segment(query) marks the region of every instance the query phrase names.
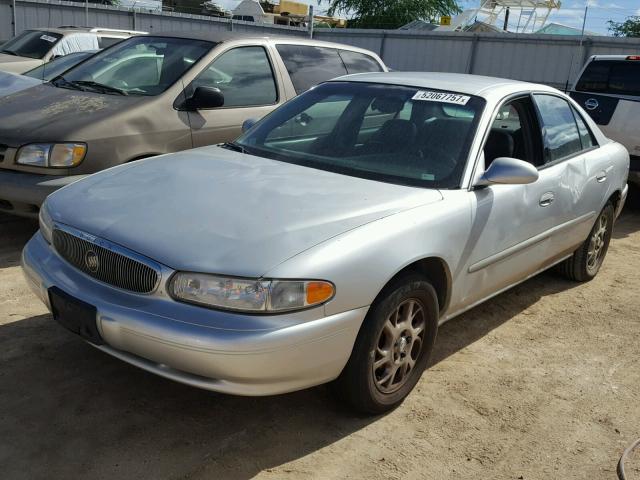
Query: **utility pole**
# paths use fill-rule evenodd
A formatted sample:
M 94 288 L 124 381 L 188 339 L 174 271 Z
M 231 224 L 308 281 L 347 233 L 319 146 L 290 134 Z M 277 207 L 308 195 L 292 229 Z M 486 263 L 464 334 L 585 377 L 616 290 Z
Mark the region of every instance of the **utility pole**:
M 89 27 L 89 4 L 88 0 L 85 0 L 85 26 L 88 27 Z
M 313 39 L 314 27 L 314 9 L 313 5 L 310 5 L 309 8 L 308 12 L 309 20 L 309 36 L 312 40 Z
M 504 24 L 503 30 L 506 31 L 508 31 L 508 24 L 510 13 L 510 9 L 508 6 L 506 9 Z

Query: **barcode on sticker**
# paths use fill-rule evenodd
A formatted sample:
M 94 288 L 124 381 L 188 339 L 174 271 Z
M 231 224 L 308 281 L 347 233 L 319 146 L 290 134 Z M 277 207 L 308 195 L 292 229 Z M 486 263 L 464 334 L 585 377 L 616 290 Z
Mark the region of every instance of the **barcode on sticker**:
M 41 39 L 51 43 L 55 42 L 57 39 L 54 37 L 47 35 L 43 35 L 39 38 Z
M 445 92 L 427 91 L 419 91 L 411 98 L 414 100 L 427 101 L 456 104 L 459 105 L 466 105 L 471 97 L 463 95 L 452 93 Z

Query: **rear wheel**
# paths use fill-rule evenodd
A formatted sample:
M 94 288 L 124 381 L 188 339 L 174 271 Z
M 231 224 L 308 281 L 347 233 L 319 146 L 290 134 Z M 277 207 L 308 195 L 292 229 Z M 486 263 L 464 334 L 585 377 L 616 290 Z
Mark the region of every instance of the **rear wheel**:
M 379 414 L 394 408 L 401 403 L 416 385 L 426 366 L 434 345 L 438 323 L 438 303 L 435 290 L 422 276 L 415 274 L 407 274 L 394 281 L 383 290 L 372 306 L 359 333 L 350 358 L 341 375 L 334 384 L 338 394 L 359 412 L 370 414 Z
M 573 254 L 570 258 L 560 264 L 558 268 L 561 273 L 572 280 L 582 282 L 591 280 L 596 276 L 600 269 L 609 247 L 614 221 L 614 209 L 612 204 L 608 203 L 600 213 L 587 239 Z

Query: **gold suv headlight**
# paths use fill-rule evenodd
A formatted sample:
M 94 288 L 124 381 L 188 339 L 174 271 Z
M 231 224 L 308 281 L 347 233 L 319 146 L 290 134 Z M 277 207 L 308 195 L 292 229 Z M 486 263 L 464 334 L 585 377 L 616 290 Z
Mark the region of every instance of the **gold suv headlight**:
M 68 168 L 77 166 L 85 158 L 87 147 L 85 143 L 56 143 L 52 144 L 31 144 L 21 147 L 18 152 L 16 158 L 16 163 L 21 165 L 41 167 L 58 168 Z

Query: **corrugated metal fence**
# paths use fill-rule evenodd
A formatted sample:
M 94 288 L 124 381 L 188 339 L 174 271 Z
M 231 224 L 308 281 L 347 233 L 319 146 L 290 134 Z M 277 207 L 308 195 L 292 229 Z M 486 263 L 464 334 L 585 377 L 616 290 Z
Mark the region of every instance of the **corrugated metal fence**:
M 570 36 L 507 34 L 484 34 L 437 32 L 415 33 L 409 31 L 385 30 L 316 29 L 313 38 L 359 46 L 377 52 L 391 68 L 399 70 L 462 72 L 525 80 L 548 84 L 560 88 L 572 81 L 586 59 L 592 54 L 640 54 L 640 39 L 631 39 L 604 37 L 587 37 L 582 41 L 580 37 Z M 299 28 L 234 21 L 205 16 L 163 12 L 152 12 L 91 4 L 87 10 L 84 4 L 53 0 L 0 0 L 0 38 L 8 39 L 16 32 L 29 28 L 65 25 L 87 25 L 158 32 L 163 31 L 185 31 L 230 30 L 271 35 L 288 35 L 309 36 L 309 31 Z

